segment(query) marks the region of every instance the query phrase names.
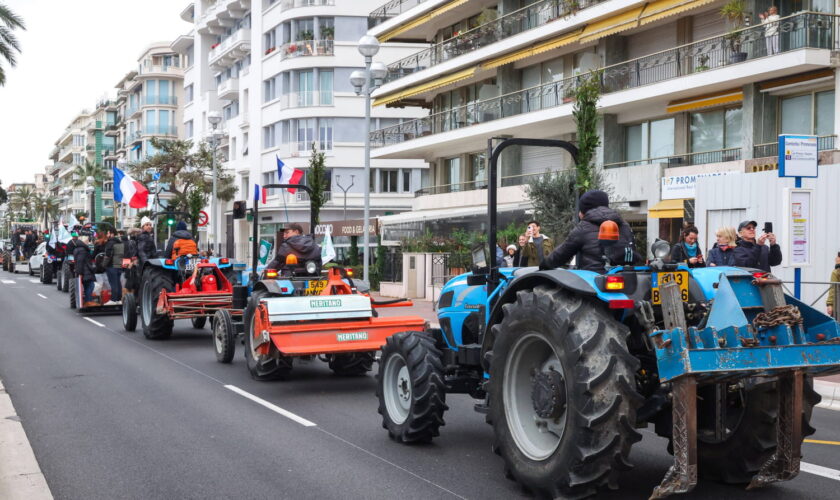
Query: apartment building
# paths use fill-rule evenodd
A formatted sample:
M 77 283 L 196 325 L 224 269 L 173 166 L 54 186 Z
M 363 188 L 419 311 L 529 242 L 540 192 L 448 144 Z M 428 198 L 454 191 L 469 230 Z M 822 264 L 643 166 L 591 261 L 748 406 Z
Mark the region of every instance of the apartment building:
M 90 123 L 91 112 L 84 110 L 75 116 L 68 126 L 62 133 L 50 154 L 50 158 L 53 162 L 52 168 L 49 172 L 52 179 L 51 192 L 59 201 L 60 214 L 65 217 L 70 214 L 87 211 L 90 205 L 85 203 L 86 197 L 84 186 L 75 186 L 73 172 L 76 167 L 84 164 L 87 157 L 88 127 Z
M 497 137 L 576 139 L 571 105 L 579 76 L 598 70 L 603 94 L 598 106 L 603 114 L 598 162 L 612 187 L 618 206 L 649 241 L 658 236 L 674 241 L 683 222 L 693 221 L 694 184 L 698 175 L 776 169 L 778 133 L 819 135 L 822 163 L 836 163 L 833 153 L 840 120 L 835 100 L 839 79 L 832 54 L 838 47 L 838 21 L 832 0 L 809 0 L 777 3 L 780 20 L 763 25 L 759 16 L 773 3 L 768 0 L 746 0 L 743 14 L 727 20 L 720 13 L 725 1 L 693 0 L 536 0 L 393 0 L 370 13 L 371 33 L 381 41 L 415 42 L 422 47 L 409 57 L 390 60 L 388 82 L 376 91 L 376 107 L 421 106 L 428 109 L 427 116 L 372 131 L 373 157 L 382 160 L 420 158 L 430 163 L 429 183 L 416 192 L 412 212 L 383 218 L 386 239 L 396 239 L 430 228 L 441 232 L 453 227 L 479 228 L 485 212 L 488 138 Z M 572 160 L 563 152 L 521 146 L 502 156 L 499 202 L 502 218 L 523 220 L 531 207 L 524 190 L 528 180 L 549 170 L 569 169 Z
M 330 198 L 320 214 L 323 222 L 361 219 L 363 210 L 364 120 L 364 98 L 356 95 L 349 79 L 352 71 L 365 66 L 356 44 L 368 29 L 367 14 L 379 0 L 199 0 L 186 6 L 181 18 L 193 24 L 193 30 L 170 45 L 187 59 L 184 83 L 184 137 L 199 142 L 214 134 L 223 164 L 236 177 L 237 199 L 246 199 L 252 207 L 253 186 L 277 182 L 277 158 L 292 167 L 306 170 L 313 145 L 326 155 Z M 414 191 L 425 183 L 426 162 L 414 159 L 373 160 L 371 176 L 371 217 L 410 209 Z M 303 191 L 292 194 L 270 191 L 266 204 L 260 207 L 259 236 L 271 242 L 283 223 L 309 221 L 309 199 Z M 248 257 L 249 222 L 233 221 L 229 206 L 221 208 L 225 218 L 220 226 L 224 251 L 240 259 Z M 374 111 L 371 129 L 390 126 L 422 115 L 415 109 L 384 108 Z M 415 44 L 396 43 L 384 45 L 375 60 L 392 60 L 406 57 L 415 50 Z M 221 113 L 222 121 L 214 131 L 207 118 L 213 111 Z M 339 247 L 348 245 L 344 238 L 337 241 Z

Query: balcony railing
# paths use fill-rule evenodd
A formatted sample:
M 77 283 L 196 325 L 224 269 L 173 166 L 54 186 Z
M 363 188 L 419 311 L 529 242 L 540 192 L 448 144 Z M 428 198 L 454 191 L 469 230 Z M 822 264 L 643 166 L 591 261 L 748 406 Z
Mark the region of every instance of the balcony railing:
M 605 169 L 654 164 L 667 164 L 668 167 L 675 167 L 737 161 L 742 159 L 742 149 L 739 147 L 716 150 L 681 154 L 627 161 L 604 164 Z
M 376 9 L 369 14 L 368 23 L 369 29 L 374 27 L 426 1 L 427 0 L 390 0 L 382 6 Z
M 295 200 L 299 202 L 305 201 L 309 201 L 310 197 L 308 193 L 302 190 L 297 190 L 295 196 Z M 324 201 L 329 202 L 332 200 L 331 193 L 330 191 L 323 191 Z
M 779 22 L 778 39 L 765 36 L 765 26 L 755 26 L 602 68 L 598 71 L 602 95 L 657 83 L 704 71 L 720 68 L 780 53 L 806 48 L 836 49 L 838 37 L 837 16 L 807 12 L 783 18 Z M 382 147 L 397 144 L 423 136 L 454 130 L 494 120 L 555 107 L 572 101 L 581 76 L 574 76 L 565 79 L 475 102 L 371 132 L 371 147 Z M 768 47 L 775 51 L 768 54 Z
M 281 9 L 286 10 L 294 8 L 304 7 L 319 6 L 331 6 L 335 5 L 335 0 L 281 0 Z
M 176 64 L 171 64 L 169 65 L 153 65 L 149 66 L 141 65 L 139 73 L 141 75 L 156 73 L 177 74 L 183 72 L 183 68 Z
M 306 40 L 291 42 L 283 45 L 278 48 L 281 54 L 281 59 L 285 59 L 306 56 L 329 56 L 334 55 L 334 40 Z M 266 51 L 266 55 L 271 52 Z
M 144 135 L 158 135 L 177 136 L 177 129 L 175 126 L 167 125 L 148 125 L 144 127 L 143 132 Z
M 139 142 L 142 138 L 142 133 L 141 135 L 140 131 L 137 131 L 129 133 L 129 141 L 133 143 Z
M 778 142 L 769 143 L 759 144 L 754 146 L 753 155 L 754 158 L 774 157 L 778 156 Z M 829 150 L 834 150 L 835 146 L 836 136 L 834 135 L 818 136 L 818 151 Z
M 241 28 L 235 32 L 221 42 L 212 47 L 208 55 L 208 60 L 210 64 L 220 63 L 223 66 L 231 66 L 237 58 L 247 55 L 250 51 L 251 32 L 249 28 Z M 229 61 L 224 65 L 224 61 L 220 61 L 225 55 L 230 55 Z
M 281 95 L 281 109 L 306 107 L 329 106 L 334 105 L 334 93 L 331 91 L 304 91 L 302 92 L 291 93 Z
M 552 20 L 566 16 L 573 12 L 568 3 L 555 0 L 543 0 L 461 33 L 449 39 L 389 65 L 386 82 L 394 81 L 407 75 L 441 63 L 543 25 Z M 575 11 L 601 3 L 607 0 L 579 0 L 575 7 Z
M 177 100 L 176 96 L 167 96 L 151 95 L 143 96 L 143 105 L 147 106 L 150 105 L 171 105 L 173 106 L 177 105 Z
M 415 197 L 440 194 L 454 193 L 488 188 L 488 182 L 486 178 L 427 187 L 414 191 Z M 542 171 L 541 173 L 521 174 L 510 176 L 504 176 L 500 178 L 500 186 L 504 187 L 524 185 L 535 179 L 546 174 Z
M 131 117 L 140 111 L 140 107 L 135 104 L 134 106 L 127 108 L 126 115 L 127 119 Z

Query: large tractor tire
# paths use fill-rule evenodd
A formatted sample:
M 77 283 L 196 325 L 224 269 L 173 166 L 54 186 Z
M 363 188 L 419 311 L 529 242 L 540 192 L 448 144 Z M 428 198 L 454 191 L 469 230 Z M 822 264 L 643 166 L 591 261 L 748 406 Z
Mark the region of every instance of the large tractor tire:
M 260 290 L 253 293 L 244 312 L 245 336 L 244 355 L 248 369 L 253 379 L 260 381 L 278 380 L 287 377 L 293 367 L 293 358 L 281 355 L 275 346 L 271 344 L 267 355 L 260 354 L 255 351 L 254 342 L 253 321 L 256 309 L 260 299 L 269 295 L 267 291 Z
M 133 332 L 136 330 L 137 322 L 137 304 L 135 296 L 133 293 L 128 293 L 123 296 L 122 312 L 123 324 L 125 330 L 129 332 Z
M 329 363 L 329 367 L 336 375 L 343 376 L 362 376 L 371 371 L 375 356 L 375 352 L 360 352 L 358 353 L 337 354 L 330 357 Z
M 628 459 L 632 444 L 642 438 L 634 428 L 636 410 L 644 400 L 634 389 L 635 374 L 640 362 L 628 352 L 625 339 L 630 331 L 611 317 L 602 306 L 566 291 L 544 286 L 531 290 L 518 291 L 515 302 L 504 305 L 502 323 L 493 326 L 494 342 L 491 354 L 488 422 L 494 426 L 494 450 L 503 457 L 508 475 L 539 497 L 583 497 L 596 495 L 602 487 L 617 488 L 618 472 L 631 468 Z
M 62 279 L 62 285 L 61 289 L 65 292 L 69 292 L 69 284 L 73 275 L 73 271 L 70 268 L 69 261 L 65 260 L 62 265 L 62 273 L 61 271 Z
M 776 450 L 777 434 L 776 430 L 779 399 L 777 382 L 766 382 L 750 385 L 745 389 L 724 390 L 724 400 L 727 407 L 725 414 L 727 434 L 716 438 L 713 431 L 708 430 L 714 414 L 715 386 L 706 386 L 698 388 L 698 473 L 703 479 L 735 484 L 749 483 Z M 804 387 L 802 424 L 803 438 L 814 433 L 815 429 L 809 425 L 813 408 L 822 398 L 813 390 L 813 378 L 806 377 Z
M 56 288 L 58 291 L 62 291 L 63 279 L 63 266 L 64 265 L 60 266 L 56 274 L 55 280 L 56 282 Z
M 69 291 L 69 303 L 71 309 L 76 309 L 77 305 L 76 300 L 76 291 L 77 281 L 78 280 L 74 279 L 70 281 L 69 288 L 68 293 Z
M 235 353 L 236 332 L 233 323 L 232 317 L 229 311 L 224 309 L 216 311 L 212 327 L 214 341 L 214 345 L 217 361 L 221 363 L 231 363 Z
M 439 435 L 439 428 L 444 425 L 443 415 L 447 409 L 442 354 L 435 346 L 435 338 L 423 332 L 410 331 L 398 333 L 388 338 L 382 349 L 376 392 L 379 400 L 378 412 L 382 415 L 383 425 L 391 438 L 404 443 L 429 442 Z
M 205 316 L 200 316 L 202 317 L 197 317 L 191 318 L 191 323 L 194 329 L 203 329 L 207 321 L 207 317 Z
M 166 314 L 158 314 L 156 310 L 159 297 L 162 291 L 174 291 L 174 285 L 172 277 L 168 271 L 157 267 L 149 267 L 144 273 L 141 288 L 140 304 L 142 329 L 145 337 L 152 340 L 159 340 L 166 339 L 171 335 L 174 321 Z
M 53 280 L 53 263 L 47 263 L 42 265 L 41 270 L 41 282 L 48 285 L 52 284 Z

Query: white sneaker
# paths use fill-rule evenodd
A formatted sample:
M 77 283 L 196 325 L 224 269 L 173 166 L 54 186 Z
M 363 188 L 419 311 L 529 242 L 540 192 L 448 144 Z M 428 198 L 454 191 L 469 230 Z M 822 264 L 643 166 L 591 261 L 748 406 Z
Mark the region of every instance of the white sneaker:
M 110 306 L 117 305 L 118 303 L 112 300 L 110 300 L 104 304 L 102 305 L 105 306 Z

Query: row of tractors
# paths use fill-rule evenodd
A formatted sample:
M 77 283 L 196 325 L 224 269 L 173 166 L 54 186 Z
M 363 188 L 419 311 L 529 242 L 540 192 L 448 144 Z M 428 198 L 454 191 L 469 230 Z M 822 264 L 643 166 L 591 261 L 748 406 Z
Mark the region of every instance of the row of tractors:
M 819 397 L 812 388 L 813 376 L 840 373 L 840 324 L 783 291 L 781 282 L 769 273 L 732 267 L 696 269 L 663 262 L 671 247 L 659 240 L 651 248 L 653 258 L 644 266 L 613 266 L 606 257 L 604 273 L 570 269 L 498 268 L 486 247 L 476 247 L 471 271 L 451 279 L 443 288 L 437 304 L 438 324 L 433 327 L 417 316 L 379 317 L 377 308 L 412 305 L 407 299 L 379 303 L 371 297 L 368 285 L 340 267 L 322 269 L 319 262 L 300 262 L 292 255 L 276 269 L 257 271 L 257 247 L 247 280 L 233 272 L 234 262 L 226 258 L 152 258 L 138 268 L 140 288 L 124 296 L 121 308 L 125 330 L 134 331 L 139 320 L 145 337 L 158 340 L 170 337 L 176 319 L 189 319 L 197 329 L 210 322 L 217 361 L 230 364 L 238 344 L 254 380 L 287 379 L 296 359 L 319 357 L 338 375 L 362 375 L 371 370 L 380 351 L 376 390 L 383 427 L 394 441 L 408 444 L 430 441 L 439 436 L 450 394 L 468 394 L 476 400 L 475 408 L 493 428 L 493 450 L 502 457 L 506 474 L 538 497 L 590 497 L 605 488 L 616 488 L 620 474 L 631 468 L 630 450 L 641 438 L 640 430 L 652 424 L 656 434 L 667 438 L 675 461 L 651 498 L 690 491 L 700 478 L 758 487 L 797 476 L 803 438 L 813 432 L 809 417 Z M 559 147 L 576 156 L 575 146 L 562 141 L 513 138 L 500 142 L 490 156 L 487 241 L 496 241 L 497 161 L 503 149 L 513 146 Z M 80 283 L 72 281 L 72 262 L 65 261 L 58 274 L 58 287 L 77 295 L 70 305 L 79 304 Z M 617 238 L 617 231 L 606 224 L 599 239 L 605 255 Z M 298 185 L 268 185 L 277 188 L 309 189 Z

